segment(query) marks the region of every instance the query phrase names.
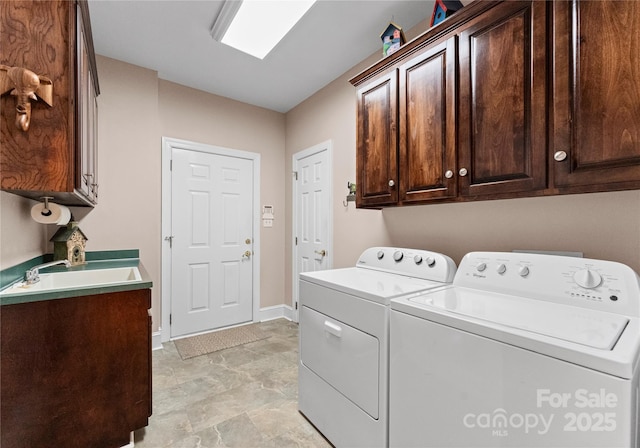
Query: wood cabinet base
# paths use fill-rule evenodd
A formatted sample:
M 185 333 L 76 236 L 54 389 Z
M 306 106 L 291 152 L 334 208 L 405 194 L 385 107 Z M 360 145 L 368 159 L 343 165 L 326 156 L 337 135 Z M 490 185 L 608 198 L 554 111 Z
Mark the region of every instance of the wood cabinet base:
M 128 444 L 131 431 L 146 426 L 151 412 L 150 318 L 148 312 L 151 305 L 151 293 L 149 289 L 2 306 L 0 310 L 1 339 L 0 344 L 0 445 L 9 448 L 70 447 L 115 448 Z

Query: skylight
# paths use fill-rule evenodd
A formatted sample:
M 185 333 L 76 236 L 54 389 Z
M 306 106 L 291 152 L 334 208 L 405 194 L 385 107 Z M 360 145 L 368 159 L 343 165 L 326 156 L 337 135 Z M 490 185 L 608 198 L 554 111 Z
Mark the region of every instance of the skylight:
M 264 59 L 281 40 L 314 4 L 316 0 L 227 0 L 213 26 L 210 32 L 213 38 L 223 43 L 260 59 Z

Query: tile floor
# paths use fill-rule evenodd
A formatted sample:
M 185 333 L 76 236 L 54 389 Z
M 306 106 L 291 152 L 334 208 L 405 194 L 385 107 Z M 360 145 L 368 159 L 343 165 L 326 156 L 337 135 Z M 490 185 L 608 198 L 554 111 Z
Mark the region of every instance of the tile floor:
M 284 318 L 260 323 L 260 328 L 270 336 L 266 339 L 183 361 L 172 343 L 163 344 L 164 349 L 153 351 L 153 413 L 147 427 L 135 432 L 135 448 L 173 447 L 178 448 L 239 447 L 243 448 L 326 447 L 331 446 L 297 410 L 297 382 L 298 326 Z

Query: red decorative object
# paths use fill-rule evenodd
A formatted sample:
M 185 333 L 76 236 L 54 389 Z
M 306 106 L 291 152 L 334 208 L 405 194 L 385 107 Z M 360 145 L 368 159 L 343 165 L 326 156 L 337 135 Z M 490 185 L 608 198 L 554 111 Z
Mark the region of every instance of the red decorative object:
M 434 8 L 431 19 L 430 26 L 434 26 L 453 14 L 464 6 L 459 0 L 436 0 Z

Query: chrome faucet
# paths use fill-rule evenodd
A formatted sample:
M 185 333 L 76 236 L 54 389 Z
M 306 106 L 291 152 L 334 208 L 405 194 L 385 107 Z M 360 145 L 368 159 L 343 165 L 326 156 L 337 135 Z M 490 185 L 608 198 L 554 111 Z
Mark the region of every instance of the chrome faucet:
M 39 265 L 32 268 L 26 271 L 25 276 L 25 283 L 29 285 L 36 283 L 40 281 L 39 270 L 42 269 L 60 264 L 64 264 L 67 268 L 71 267 L 71 263 L 66 259 L 62 260 L 57 260 Z

